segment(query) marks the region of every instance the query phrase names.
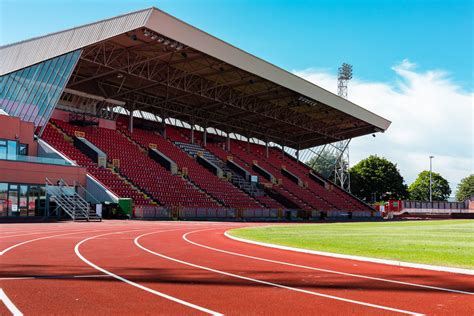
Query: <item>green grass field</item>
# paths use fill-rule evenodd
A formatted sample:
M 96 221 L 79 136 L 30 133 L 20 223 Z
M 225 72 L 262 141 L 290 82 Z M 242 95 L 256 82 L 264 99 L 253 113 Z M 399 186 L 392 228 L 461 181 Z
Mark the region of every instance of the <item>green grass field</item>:
M 314 250 L 343 254 L 355 255 L 437 265 L 474 269 L 474 220 L 437 220 L 435 221 L 384 222 L 347 223 L 313 224 L 279 225 L 236 229 L 229 232 L 233 236 L 263 242 Z

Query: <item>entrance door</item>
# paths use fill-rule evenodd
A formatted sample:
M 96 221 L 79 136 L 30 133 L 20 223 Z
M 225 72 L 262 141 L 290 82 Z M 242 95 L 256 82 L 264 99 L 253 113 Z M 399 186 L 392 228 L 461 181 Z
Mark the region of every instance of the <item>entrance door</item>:
M 20 186 L 11 184 L 9 185 L 8 198 L 8 215 L 11 216 L 18 216 L 20 215 L 19 202 L 19 187 Z

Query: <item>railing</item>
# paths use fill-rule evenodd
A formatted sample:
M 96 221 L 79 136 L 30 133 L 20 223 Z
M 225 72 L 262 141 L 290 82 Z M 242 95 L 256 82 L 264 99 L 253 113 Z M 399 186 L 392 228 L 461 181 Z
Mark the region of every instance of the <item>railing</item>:
M 292 210 L 266 209 L 243 209 L 239 210 L 230 208 L 194 208 L 190 207 L 170 208 L 159 206 L 135 206 L 134 211 L 133 218 L 140 219 L 219 219 L 273 219 L 286 218 L 285 213 L 291 212 L 293 218 L 296 214 L 296 211 Z
M 70 162 L 62 159 L 55 158 L 41 157 L 34 156 L 16 155 L 8 155 L 4 156 L 0 156 L 0 159 L 5 160 L 14 161 L 27 162 L 34 163 L 47 164 L 58 165 L 66 166 L 70 166 L 74 165 Z
M 62 179 L 58 180 L 57 186 L 55 185 L 46 177 L 46 190 L 47 194 L 53 198 L 61 209 L 62 209 L 74 220 L 78 219 L 82 219 L 89 220 L 90 214 L 89 215 L 90 209 L 88 202 L 84 199 L 76 192 L 75 187 L 71 187 Z
M 467 209 L 468 207 L 467 203 L 465 202 L 458 202 L 436 201 L 431 202 L 419 201 L 408 201 L 404 200 L 403 202 L 402 200 L 403 209 L 442 209 L 446 210 L 463 209 Z
M 172 218 L 172 214 L 170 209 L 167 209 L 163 207 L 151 206 L 135 206 L 134 211 L 133 217 L 139 219 L 159 219 L 157 218 L 164 219 L 170 219 Z

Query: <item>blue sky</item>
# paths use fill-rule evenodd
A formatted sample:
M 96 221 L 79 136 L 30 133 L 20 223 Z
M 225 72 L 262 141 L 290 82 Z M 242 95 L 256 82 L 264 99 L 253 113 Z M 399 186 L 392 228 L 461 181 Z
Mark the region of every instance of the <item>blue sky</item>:
M 337 91 L 335 74 L 342 61 L 354 64 L 354 78 L 349 87 L 349 99 L 391 120 L 393 124 L 386 133 L 375 137 L 363 137 L 353 140 L 351 147 L 351 165 L 371 154 L 381 155 L 397 163 L 408 185 L 414 180 L 419 172 L 429 167 L 428 155 L 435 155 L 434 170 L 447 178 L 453 190 L 460 179 L 474 172 L 474 135 L 473 32 L 473 1 L 369 0 L 298 1 L 190 0 L 140 1 L 100 0 L 80 1 L 58 0 L 44 1 L 0 0 L 0 44 L 5 44 L 72 27 L 140 9 L 155 6 L 207 32 L 332 91 Z
M 473 48 L 473 12 L 472 1 L 370 0 L 283 1 L 253 0 L 206 0 L 128 1 L 115 0 L 99 1 L 64 0 L 44 1 L 1 0 L 1 34 L 0 43 L 4 44 L 82 24 L 143 8 L 155 6 L 233 44 L 288 70 L 312 68 L 335 70 L 342 61 L 351 62 L 358 77 L 369 80 L 390 81 L 392 75 L 389 70 L 392 65 L 406 58 L 414 61 L 423 69 L 442 69 L 448 71 L 452 77 L 464 87 L 472 90 Z

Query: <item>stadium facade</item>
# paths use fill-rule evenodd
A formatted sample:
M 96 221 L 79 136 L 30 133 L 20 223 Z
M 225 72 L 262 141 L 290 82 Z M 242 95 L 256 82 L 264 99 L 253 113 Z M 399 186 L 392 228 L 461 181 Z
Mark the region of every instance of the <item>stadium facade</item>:
M 63 213 L 79 218 L 90 218 L 90 204 L 124 203 L 131 197 L 136 213 L 167 217 L 242 217 L 249 216 L 318 218 L 338 214 L 373 214 L 373 209 L 335 186 L 328 180 L 312 171 L 298 159 L 299 152 L 313 147 L 387 130 L 389 121 L 307 81 L 218 39 L 155 8 L 150 8 L 90 24 L 0 47 L 0 217 L 58 216 Z

